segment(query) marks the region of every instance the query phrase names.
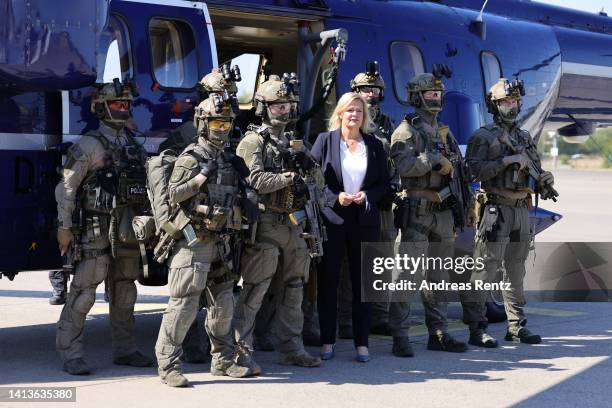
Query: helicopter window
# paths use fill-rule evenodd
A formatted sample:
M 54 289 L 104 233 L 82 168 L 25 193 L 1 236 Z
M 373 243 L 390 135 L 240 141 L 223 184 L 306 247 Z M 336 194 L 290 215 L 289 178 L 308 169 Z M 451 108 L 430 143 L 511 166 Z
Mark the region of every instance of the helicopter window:
M 119 78 L 123 80 L 127 75 L 132 76 L 133 69 L 130 42 L 128 29 L 123 19 L 116 15 L 111 15 L 109 19 L 108 30 L 102 35 L 108 44 L 106 49 L 106 53 L 100 55 L 104 62 L 104 69 L 101 71 L 102 75 L 102 82 L 112 82 L 113 78 Z
M 394 89 L 396 97 L 401 103 L 407 104 L 408 97 L 406 87 L 409 80 L 415 76 L 424 72 L 424 62 L 422 54 L 419 48 L 412 43 L 399 41 L 391 42 L 390 50 L 392 66 Z
M 237 97 L 240 105 L 251 104 L 253 100 L 257 78 L 262 58 L 262 56 L 257 54 L 250 54 L 243 54 L 231 60 L 231 66 L 238 65 L 240 69 L 242 80 L 236 83 L 238 90 Z
M 154 18 L 149 23 L 150 42 L 154 80 L 160 85 L 167 88 L 193 88 L 198 80 L 197 49 L 193 30 L 188 24 L 180 21 Z
M 481 54 L 481 66 L 483 78 L 484 83 L 485 93 L 489 90 L 491 86 L 497 82 L 499 78 L 501 78 L 503 74 L 501 68 L 499 60 L 494 53 L 487 51 L 483 51 Z

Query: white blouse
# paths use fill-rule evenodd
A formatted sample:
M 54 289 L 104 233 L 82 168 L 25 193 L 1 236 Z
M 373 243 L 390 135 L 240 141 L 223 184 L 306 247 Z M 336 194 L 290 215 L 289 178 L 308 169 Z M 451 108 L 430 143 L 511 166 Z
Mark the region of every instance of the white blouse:
M 367 169 L 367 149 L 363 140 L 359 142 L 356 150 L 353 154 L 349 149 L 345 141 L 341 139 L 340 144 L 341 165 L 344 190 L 350 194 L 355 194 L 360 191 Z

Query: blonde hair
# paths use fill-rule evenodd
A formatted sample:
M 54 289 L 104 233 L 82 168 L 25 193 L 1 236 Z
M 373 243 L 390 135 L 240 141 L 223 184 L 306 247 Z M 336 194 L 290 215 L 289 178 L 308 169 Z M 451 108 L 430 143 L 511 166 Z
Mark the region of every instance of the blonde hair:
M 328 129 L 333 130 L 340 128 L 342 124 L 341 115 L 345 112 L 347 108 L 353 101 L 358 100 L 362 102 L 363 110 L 363 121 L 360 128 L 363 133 L 367 133 L 370 125 L 370 118 L 367 101 L 359 93 L 353 92 L 349 92 L 342 95 L 337 104 L 329 120 Z

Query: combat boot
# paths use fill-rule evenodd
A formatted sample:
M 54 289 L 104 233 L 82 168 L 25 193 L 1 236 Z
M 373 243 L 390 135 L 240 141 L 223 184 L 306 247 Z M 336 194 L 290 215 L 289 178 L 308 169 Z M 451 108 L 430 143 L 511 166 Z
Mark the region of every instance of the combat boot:
M 90 374 L 90 369 L 86 363 L 83 358 L 76 358 L 66 361 L 63 365 L 63 370 L 72 375 L 86 375 Z
M 398 357 L 413 357 L 414 353 L 409 341 L 409 336 L 402 336 L 400 337 L 393 337 L 392 354 Z
M 494 348 L 498 347 L 498 343 L 496 339 L 486 332 L 485 328 L 478 328 L 470 331 L 470 335 L 468 343 L 475 346 L 489 348 Z
M 352 325 L 344 324 L 340 324 L 338 328 L 338 337 L 342 339 L 352 339 L 353 337 L 353 332 Z
M 464 352 L 468 349 L 466 344 L 455 339 L 451 335 L 447 333 L 441 333 L 443 334 L 431 335 L 429 337 L 427 347 L 428 350 L 438 351 L 457 352 Z
M 162 383 L 166 384 L 172 387 L 188 387 L 190 384 L 186 377 L 184 377 L 180 371 L 175 369 L 169 370 L 171 371 L 163 372 L 159 371 L 160 378 Z
M 505 336 L 505 341 L 511 341 L 529 344 L 540 344 L 542 341 L 541 336 L 531 333 L 526 327 L 521 327 L 517 331 L 509 329 L 508 330 Z
M 153 360 L 139 352 L 140 351 L 136 351 L 126 356 L 117 357 L 113 359 L 113 363 L 118 365 L 122 365 L 136 367 L 151 367 L 153 364 Z
M 302 367 L 317 367 L 321 365 L 321 359 L 310 355 L 305 351 L 303 350 L 298 352 L 289 354 L 282 354 L 279 363 L 282 365 L 294 365 Z
M 249 377 L 254 375 L 251 368 L 238 365 L 232 361 L 222 362 L 213 360 L 211 364 L 211 368 L 210 373 L 215 376 L 229 376 L 233 378 L 242 378 Z
M 241 347 L 236 356 L 236 364 L 240 366 L 250 368 L 252 375 L 257 376 L 261 374 L 262 370 L 260 366 L 256 363 L 253 357 L 252 353 L 247 349 Z
M 210 361 L 210 354 L 204 352 L 198 347 L 183 348 L 183 353 L 181 357 L 181 360 L 187 363 L 196 364 L 202 364 Z
M 65 291 L 60 293 L 54 293 L 49 299 L 49 304 L 54 305 L 61 305 L 65 304 L 66 300 L 66 295 Z

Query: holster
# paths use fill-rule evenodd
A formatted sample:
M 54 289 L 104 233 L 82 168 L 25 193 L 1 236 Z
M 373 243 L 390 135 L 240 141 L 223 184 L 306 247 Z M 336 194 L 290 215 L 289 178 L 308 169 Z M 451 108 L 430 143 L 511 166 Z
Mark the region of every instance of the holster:
M 406 228 L 410 220 L 409 220 L 411 208 L 411 200 L 403 198 L 405 199 L 396 200 L 396 207 L 393 211 L 394 219 L 394 226 L 399 229 L 403 229 Z
M 484 208 L 484 210 L 477 229 L 477 238 L 490 242 L 494 242 L 497 240 L 498 220 L 500 215 L 498 207 L 494 205 L 488 204 Z

